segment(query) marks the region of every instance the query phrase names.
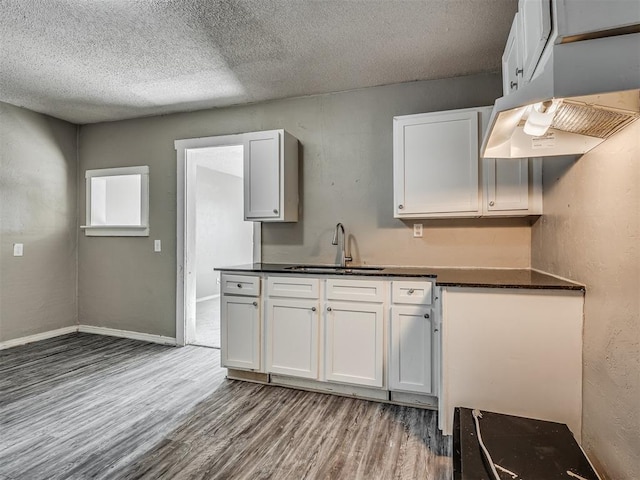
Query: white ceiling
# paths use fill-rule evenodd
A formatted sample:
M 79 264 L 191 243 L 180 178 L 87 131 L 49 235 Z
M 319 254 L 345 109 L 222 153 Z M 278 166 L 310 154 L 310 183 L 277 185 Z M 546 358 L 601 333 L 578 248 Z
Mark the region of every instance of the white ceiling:
M 418 80 L 444 78 L 499 70 L 501 55 L 518 0 L 135 0 L 0 0 L 0 100 L 80 124 L 184 111 Z

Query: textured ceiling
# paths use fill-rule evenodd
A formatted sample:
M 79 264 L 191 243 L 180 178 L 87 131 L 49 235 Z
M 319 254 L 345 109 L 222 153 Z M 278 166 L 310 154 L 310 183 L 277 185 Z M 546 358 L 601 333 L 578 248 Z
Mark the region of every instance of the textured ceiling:
M 414 1 L 392 0 L 98 0 L 0 0 L 0 100 L 77 123 L 90 123 L 320 93 L 417 80 L 442 78 L 499 70 L 501 55 L 518 0 L 430 0 Z

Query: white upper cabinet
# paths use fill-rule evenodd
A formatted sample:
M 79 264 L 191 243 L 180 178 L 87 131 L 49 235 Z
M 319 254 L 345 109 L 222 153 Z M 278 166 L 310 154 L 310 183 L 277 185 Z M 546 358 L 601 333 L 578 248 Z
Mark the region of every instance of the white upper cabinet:
M 551 33 L 551 7 L 550 0 L 519 0 L 518 13 L 521 18 L 521 27 L 522 55 L 525 81 L 529 81 L 532 77 L 538 64 Z
M 394 117 L 394 218 L 440 218 L 538 215 L 542 213 L 542 196 L 541 159 L 479 159 L 479 140 L 489 121 L 492 107 L 479 108 Z
M 522 53 L 523 49 L 522 42 L 522 38 L 520 34 L 521 23 L 521 18 L 519 13 L 517 13 L 513 22 L 502 58 L 503 84 L 503 95 L 507 95 L 518 89 L 520 83 L 524 72 L 522 61 Z
M 394 117 L 394 217 L 399 218 L 418 218 L 464 216 L 477 216 L 479 211 L 478 160 L 478 113 L 476 109 L 460 110 Z
M 541 72 L 551 57 L 550 52 L 553 45 L 635 32 L 640 21 L 640 11 L 635 0 L 618 0 L 596 1 L 574 0 L 519 0 L 518 9 L 505 48 L 502 61 L 503 77 L 503 95 L 507 95 L 524 86 Z
M 294 222 L 298 220 L 298 140 L 283 130 L 268 131 L 248 133 L 244 135 L 244 211 L 245 221 Z

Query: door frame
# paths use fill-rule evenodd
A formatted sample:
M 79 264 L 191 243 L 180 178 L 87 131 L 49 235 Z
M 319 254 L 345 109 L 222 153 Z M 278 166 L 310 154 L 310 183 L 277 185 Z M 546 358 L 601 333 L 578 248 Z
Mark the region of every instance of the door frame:
M 177 206 L 176 271 L 176 344 L 181 347 L 187 344 L 187 320 L 195 321 L 195 235 L 188 234 L 194 231 L 195 224 L 196 188 L 195 190 L 196 167 L 193 157 L 194 150 L 213 147 L 236 146 L 244 144 L 244 134 L 239 134 L 231 135 L 204 137 L 175 140 L 174 145 L 177 156 L 177 187 L 176 194 Z M 253 262 L 261 262 L 261 226 L 260 222 L 254 222 L 253 257 Z

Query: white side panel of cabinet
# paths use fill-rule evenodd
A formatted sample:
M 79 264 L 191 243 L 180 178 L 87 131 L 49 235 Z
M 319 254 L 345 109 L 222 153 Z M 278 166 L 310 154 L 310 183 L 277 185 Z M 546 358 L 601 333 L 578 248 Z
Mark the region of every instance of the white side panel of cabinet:
M 545 291 L 514 289 L 446 288 L 442 290 L 443 303 L 442 376 L 441 408 L 439 418 L 444 435 L 451 434 L 454 407 L 459 406 L 551 421 L 566 423 L 578 439 L 581 434 L 582 390 L 582 333 L 584 297 L 581 291 Z
M 433 393 L 432 365 L 432 343 L 433 331 L 432 314 L 430 308 L 413 306 L 393 306 L 391 317 L 391 351 L 389 379 L 390 389 L 411 392 L 427 394 Z
M 244 139 L 244 200 L 245 220 L 279 219 L 281 211 L 281 167 L 280 131 L 268 131 L 245 134 Z
M 383 305 L 343 302 L 329 302 L 325 311 L 325 372 L 326 380 L 345 383 L 375 387 L 383 387 Z
M 394 184 L 395 216 L 411 218 L 434 216 L 472 216 L 479 212 L 478 159 L 478 113 L 475 109 L 464 111 L 442 112 L 394 118 Z
M 267 372 L 314 379 L 318 378 L 318 349 L 319 341 L 318 302 L 310 300 L 269 299 L 267 303 L 266 331 L 267 337 L 267 361 L 266 368 Z
M 555 43 L 560 43 L 563 38 L 575 35 L 580 35 L 636 25 L 640 24 L 640 7 L 636 0 L 618 0 L 596 1 L 574 0 L 555 0 L 553 3 L 558 35 Z

